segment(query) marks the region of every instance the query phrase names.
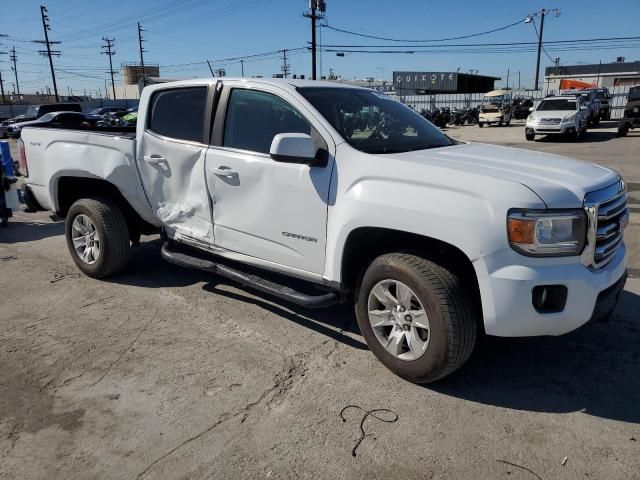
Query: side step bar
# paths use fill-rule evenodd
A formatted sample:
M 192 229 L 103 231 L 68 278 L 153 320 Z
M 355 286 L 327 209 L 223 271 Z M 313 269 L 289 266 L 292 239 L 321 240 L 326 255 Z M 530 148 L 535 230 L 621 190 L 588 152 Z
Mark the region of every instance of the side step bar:
M 185 267 L 210 272 L 225 277 L 242 285 L 307 308 L 324 308 L 341 302 L 341 297 L 333 292 L 317 295 L 309 295 L 295 290 L 291 288 L 262 278 L 255 275 L 245 273 L 221 264 L 184 252 L 172 251 L 168 242 L 164 242 L 161 251 L 162 257 L 168 262 Z

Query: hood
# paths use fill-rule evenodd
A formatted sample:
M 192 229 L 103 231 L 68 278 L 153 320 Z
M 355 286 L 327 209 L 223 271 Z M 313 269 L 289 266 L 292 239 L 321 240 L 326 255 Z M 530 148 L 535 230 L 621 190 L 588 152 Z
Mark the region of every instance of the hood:
M 613 170 L 593 164 L 563 156 L 515 148 L 473 143 L 454 146 L 388 155 L 401 160 L 427 164 L 501 179 L 522 184 L 532 190 L 544 201 L 548 208 L 581 208 L 586 193 L 603 188 L 617 181 L 618 175 Z
M 578 110 L 556 110 L 558 111 L 550 110 L 546 110 L 542 111 L 534 111 L 530 114 L 535 118 L 557 118 L 564 119 L 564 118 L 575 114 L 579 112 Z
M 29 126 L 33 125 L 37 125 L 43 123 L 45 123 L 38 120 L 32 120 L 30 121 L 24 121 L 15 123 L 10 126 L 14 128 L 14 129 L 18 129 Z

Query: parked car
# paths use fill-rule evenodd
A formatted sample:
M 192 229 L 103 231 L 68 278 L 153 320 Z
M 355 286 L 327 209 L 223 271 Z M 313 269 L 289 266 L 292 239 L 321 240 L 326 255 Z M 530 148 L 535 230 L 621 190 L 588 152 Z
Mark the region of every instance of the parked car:
M 484 95 L 479 115 L 478 125 L 481 129 L 485 125 L 497 124 L 499 126 L 509 126 L 511 119 L 511 107 L 512 99 L 511 92 L 507 90 L 495 90 Z
M 8 135 L 12 138 L 20 138 L 22 129 L 27 126 L 38 127 L 69 128 L 74 128 L 89 127 L 95 123 L 95 119 L 82 113 L 74 112 L 52 112 L 44 115 L 35 120 L 28 121 L 11 124 L 7 128 Z
M 624 108 L 623 117 L 619 120 L 618 127 L 618 136 L 623 136 L 627 135 L 628 131 L 635 128 L 640 127 L 640 86 L 634 86 L 636 87 L 631 87 L 628 93 L 628 100 Z
M 569 90 L 562 93 L 562 96 L 582 97 L 584 103 L 587 107 L 588 111 L 588 124 L 594 126 L 599 124 L 600 120 L 600 114 L 601 102 L 594 90 Z
M 53 104 L 31 105 L 24 114 L 23 121 L 35 120 L 48 113 L 65 111 L 66 112 L 82 112 L 82 108 L 80 103 L 57 103 Z
M 66 218 L 65 235 L 71 257 L 82 272 L 94 278 L 105 278 L 126 268 L 131 246 L 145 232 L 163 231 L 162 257 L 172 263 L 217 274 L 268 295 L 297 305 L 320 308 L 339 302 L 353 302 L 359 327 L 372 352 L 384 365 L 402 377 L 415 382 L 431 382 L 450 374 L 469 358 L 479 333 L 510 337 L 564 334 L 612 312 L 626 280 L 626 248 L 622 237 L 628 218 L 625 184 L 615 171 L 585 162 L 534 151 L 456 141 L 398 101 L 368 89 L 334 83 L 287 79 L 223 79 L 184 80 L 148 86 L 142 91 L 137 132 L 131 135 L 26 127 L 19 148 L 24 181 L 41 206 Z M 348 129 L 344 119 L 367 112 L 368 120 Z
M 581 96 L 573 97 L 565 96 L 545 97 L 535 108 L 531 107 L 531 114 L 527 117 L 525 129 L 525 136 L 528 141 L 533 141 L 536 135 L 566 135 L 575 140 L 580 140 L 586 135 L 588 123 L 588 109 Z
M 519 120 L 524 120 L 529 116 L 530 110 L 534 105 L 533 98 L 531 97 L 526 97 L 522 98 L 514 98 L 511 111 L 512 119 Z
M 126 108 L 122 107 L 100 107 L 102 108 L 97 108 L 91 111 L 89 114 L 95 116 L 102 116 L 106 114 L 114 114 L 120 112 L 126 112 L 127 110 Z
M 610 103 L 611 97 L 609 90 L 605 87 L 599 87 L 601 88 L 585 89 L 586 91 L 591 90 L 595 92 L 596 96 L 600 102 L 599 115 L 600 120 L 610 120 L 611 116 L 611 107 Z

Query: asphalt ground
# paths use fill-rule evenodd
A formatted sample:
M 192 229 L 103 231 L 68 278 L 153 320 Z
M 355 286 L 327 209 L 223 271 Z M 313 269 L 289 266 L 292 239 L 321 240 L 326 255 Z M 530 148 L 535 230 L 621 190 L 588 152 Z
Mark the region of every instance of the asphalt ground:
M 78 274 L 68 254 L 61 224 L 44 213 L 16 212 L 7 229 L 0 230 L 0 479 L 153 479 L 157 478 L 416 479 L 640 479 L 640 216 L 640 135 L 617 138 L 611 124 L 590 132 L 587 140 L 577 143 L 552 139 L 526 143 L 522 125 L 499 128 L 459 127 L 447 129 L 452 137 L 558 153 L 613 167 L 624 175 L 630 190 L 631 224 L 626 236 L 632 274 L 611 322 L 590 324 L 566 336 L 516 339 L 482 338 L 469 362 L 459 372 L 433 385 L 417 386 L 397 378 L 376 361 L 360 337 L 351 307 L 339 306 L 319 311 L 300 309 L 258 294 L 220 278 L 171 265 L 160 259 L 158 238 L 148 236 L 133 250 L 128 271 L 102 282 Z

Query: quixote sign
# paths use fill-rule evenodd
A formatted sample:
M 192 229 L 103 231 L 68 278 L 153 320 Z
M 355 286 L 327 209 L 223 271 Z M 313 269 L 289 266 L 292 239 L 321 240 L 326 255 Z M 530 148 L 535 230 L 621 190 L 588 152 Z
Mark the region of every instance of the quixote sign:
M 393 72 L 393 79 L 395 90 L 419 90 L 442 91 L 456 91 L 457 87 L 458 74 L 455 72 Z

